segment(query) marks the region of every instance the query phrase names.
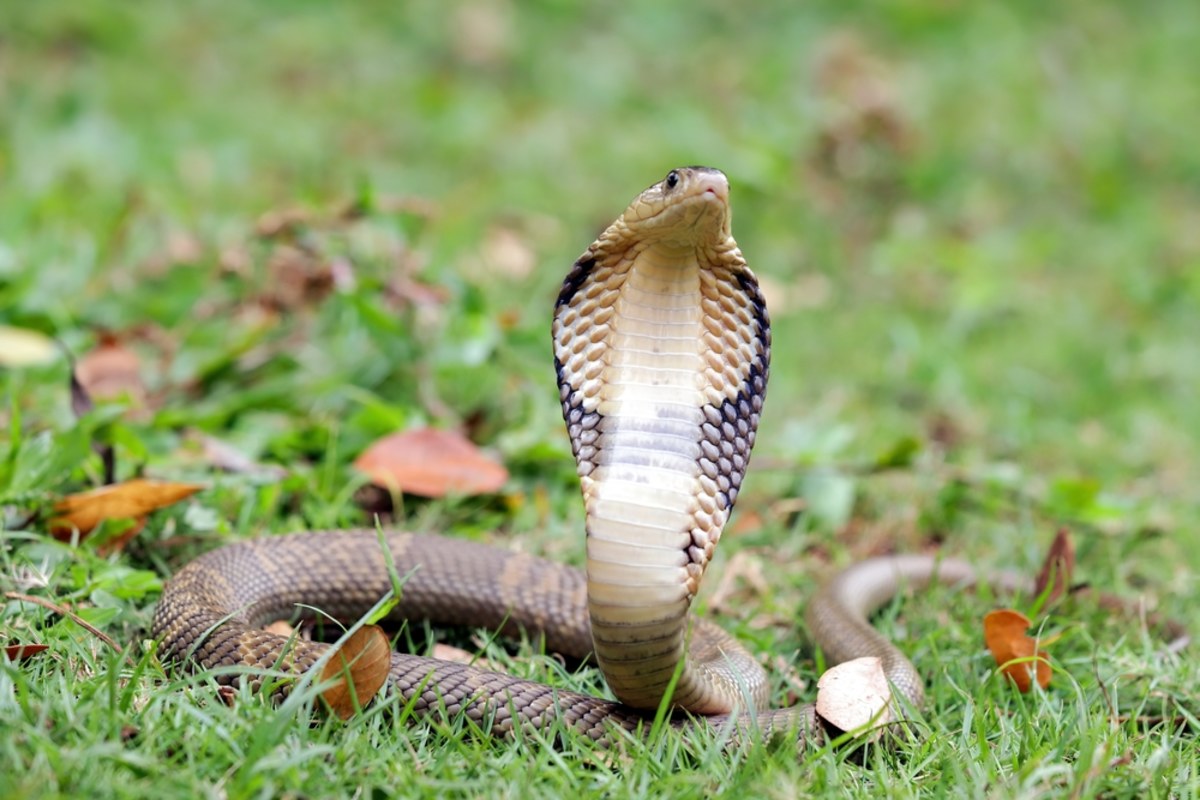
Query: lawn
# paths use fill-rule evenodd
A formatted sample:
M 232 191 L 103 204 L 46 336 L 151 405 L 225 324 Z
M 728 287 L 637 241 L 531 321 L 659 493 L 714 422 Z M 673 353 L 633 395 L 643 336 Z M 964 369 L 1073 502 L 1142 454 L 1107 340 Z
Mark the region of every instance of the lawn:
M 1155 620 L 1195 618 L 1200 554 L 1200 3 L 961 4 L 903 0 L 864 4 L 663 2 L 620 11 L 561 2 L 153 3 L 51 0 L 0 7 L 0 325 L 53 336 L 80 363 L 107 344 L 126 358 L 125 398 L 73 409 L 67 356 L 21 364 L 0 351 L 0 590 L 67 606 L 124 651 L 49 608 L 8 598 L 0 606 L 0 644 L 47 644 L 46 650 L 19 662 L 0 656 L 0 797 L 789 796 L 1194 797 L 1200 794 L 1200 676 L 1195 644 L 1171 650 Z M 765 287 L 774 325 L 772 383 L 752 467 L 700 605 L 777 670 L 776 704 L 811 698 L 822 663 L 801 625 L 804 600 L 831 571 L 869 553 L 934 551 L 1034 573 L 1056 529 L 1069 528 L 1078 549 L 1075 579 L 1124 599 L 1116 613 L 1083 594 L 1034 613 L 1035 629 L 1063 636 L 1049 648 L 1056 672 L 1048 689 L 1022 696 L 1005 683 L 982 645 L 982 615 L 1008 599 L 936 590 L 889 605 L 878 621 L 926 675 L 929 697 L 917 739 L 859 753 L 663 734 L 604 752 L 584 741 L 485 741 L 460 726 L 410 725 L 385 702 L 344 723 L 243 692 L 222 704 L 211 677 L 163 673 L 148 628 L 163 581 L 191 558 L 231 539 L 370 523 L 387 504 L 352 465 L 368 444 L 393 431 L 429 425 L 462 431 L 506 465 L 511 477 L 498 494 L 433 500 L 405 497 L 384 519 L 417 531 L 441 531 L 580 564 L 583 513 L 554 383 L 548 325 L 557 290 L 572 261 L 637 192 L 679 164 L 721 167 L 731 180 L 735 237 Z M 204 491 L 155 514 L 123 548 L 111 548 L 118 524 L 72 545 L 48 536 L 55 502 L 104 483 L 106 448 L 119 481 L 139 476 L 204 484 Z M 591 692 L 606 692 L 596 670 L 568 668 L 536 647 L 414 624 L 409 633 L 421 649 L 447 640 L 521 675 Z

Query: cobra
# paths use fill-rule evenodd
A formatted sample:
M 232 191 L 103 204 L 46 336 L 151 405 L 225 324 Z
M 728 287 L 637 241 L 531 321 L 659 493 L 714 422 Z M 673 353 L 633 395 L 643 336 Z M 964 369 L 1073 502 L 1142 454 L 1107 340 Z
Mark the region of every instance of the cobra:
M 554 358 L 564 417 L 577 465 L 586 512 L 587 573 L 498 548 L 432 535 L 387 533 L 385 544 L 406 582 L 392 617 L 542 636 L 548 649 L 576 659 L 594 657 L 616 700 L 589 696 L 450 661 L 393 652 L 388 682 L 402 703 L 420 715 L 465 716 L 491 734 L 561 725 L 598 740 L 608 740 L 616 729 L 639 730 L 664 702 L 684 713 L 678 724 L 731 724 L 793 733 L 803 742 L 823 734 L 812 704 L 770 710 L 768 677 L 753 655 L 721 629 L 690 612 L 746 473 L 767 386 L 771 346 L 770 324 L 762 293 L 731 232 L 729 184 L 715 168 L 678 168 L 640 194 L 577 260 L 564 280 L 553 317 Z M 277 635 L 261 628 L 270 619 L 309 616 L 312 607 L 341 620 L 356 620 L 392 587 L 375 531 L 324 531 L 228 544 L 188 564 L 166 585 L 152 624 L 163 660 L 201 669 L 240 667 L 256 684 L 263 670 L 284 668 L 302 674 L 317 662 L 329 645 Z M 879 657 L 894 694 L 915 708 L 923 699 L 922 680 L 910 662 L 866 621 L 904 585 L 919 587 L 934 577 L 960 583 L 976 579 L 967 563 L 919 557 L 890 557 L 862 562 L 841 573 L 815 595 L 806 611 L 811 634 L 831 663 L 866 656 Z M 236 682 L 237 671 L 219 670 L 217 681 Z

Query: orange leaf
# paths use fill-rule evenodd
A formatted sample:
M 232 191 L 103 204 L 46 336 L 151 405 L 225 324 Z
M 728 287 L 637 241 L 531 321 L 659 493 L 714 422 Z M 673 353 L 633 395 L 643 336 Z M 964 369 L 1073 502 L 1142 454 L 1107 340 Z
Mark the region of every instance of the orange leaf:
M 49 646 L 45 644 L 17 644 L 15 645 L 9 645 L 4 647 L 4 654 L 9 660 L 16 661 L 22 661 L 28 659 L 49 649 Z
M 1051 670 L 1046 653 L 1037 649 L 1038 640 L 1026 635 L 1031 623 L 1026 616 L 1015 610 L 1003 609 L 989 612 L 984 619 L 984 633 L 985 643 L 1001 669 L 1021 692 L 1028 692 L 1032 685 L 1031 671 L 1036 664 L 1036 679 L 1040 688 L 1046 688 L 1050 682 Z
M 47 522 L 50 531 L 56 538 L 67 540 L 75 530 L 86 536 L 103 521 L 113 519 L 137 519 L 152 511 L 174 504 L 205 488 L 200 484 L 175 483 L 141 479 L 134 479 L 86 492 L 66 496 L 56 504 L 55 509 L 58 515 Z
M 1036 580 L 1034 596 L 1040 597 L 1049 590 L 1045 602 L 1051 603 L 1063 595 L 1070 585 L 1074 567 L 1075 555 L 1074 545 L 1067 528 L 1063 527 L 1058 530 Z
M 332 712 L 344 720 L 350 718 L 355 712 L 368 704 L 385 682 L 390 668 L 391 652 L 387 636 L 379 626 L 364 626 L 351 635 L 339 648 L 325 665 L 321 677 L 322 681 L 337 681 L 334 685 L 324 691 L 322 696 Z
M 490 493 L 499 490 L 508 479 L 508 473 L 504 466 L 484 455 L 479 448 L 458 432 L 427 428 L 391 434 L 370 445 L 354 462 L 356 468 L 367 475 L 373 483 L 391 489 L 428 497 L 441 497 L 449 494 L 470 495 Z

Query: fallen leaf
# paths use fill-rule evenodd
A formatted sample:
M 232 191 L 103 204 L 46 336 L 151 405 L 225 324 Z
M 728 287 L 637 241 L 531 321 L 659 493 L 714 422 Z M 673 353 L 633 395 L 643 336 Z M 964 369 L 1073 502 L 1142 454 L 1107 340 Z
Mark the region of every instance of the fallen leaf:
M 11 367 L 23 367 L 50 362 L 59 356 L 60 351 L 53 339 L 37 331 L 26 329 L 0 325 L 0 366 Z
M 205 487 L 199 484 L 165 482 L 145 479 L 134 479 L 90 491 L 66 496 L 55 505 L 57 516 L 49 520 L 48 527 L 53 536 L 67 541 L 77 529 L 82 536 L 88 534 L 105 520 L 128 519 L 137 520 L 152 511 L 172 505 L 196 493 Z
M 1035 582 L 1034 596 L 1039 598 L 1045 595 L 1045 603 L 1052 603 L 1064 594 L 1070 586 L 1075 563 L 1075 548 L 1068 529 L 1064 527 L 1058 530 Z
M 844 662 L 828 669 L 817 681 L 816 713 L 825 721 L 840 730 L 848 732 L 862 730 L 870 726 L 874 729 L 879 729 L 893 720 L 891 705 L 891 690 L 880 659 L 876 657 L 864 657 Z
M 476 658 L 476 656 L 470 652 L 460 648 L 440 643 L 437 643 L 433 645 L 431 656 L 436 659 L 469 665 L 474 664 L 480 664 L 481 660 Z
M 137 355 L 125 347 L 111 334 L 102 335 L 99 345 L 80 359 L 74 368 L 74 377 L 89 398 L 96 400 L 107 400 L 126 399 L 135 407 L 143 405 L 146 398 L 146 389 L 141 377 L 141 365 Z
M 1011 609 L 1002 609 L 989 612 L 984 619 L 984 633 L 985 643 L 1001 669 L 1021 692 L 1028 692 L 1032 685 L 1034 664 L 1037 683 L 1043 689 L 1048 686 L 1052 673 L 1046 653 L 1037 649 L 1039 640 L 1029 637 L 1026 633 L 1032 623 L 1025 615 Z M 1042 639 L 1041 644 L 1048 644 L 1050 640 Z
M 264 626 L 265 631 L 284 637 L 290 637 L 295 633 L 295 628 L 285 620 L 276 620 Z
M 21 661 L 26 660 L 49 649 L 49 645 L 43 644 L 17 644 L 4 646 L 4 653 L 7 658 L 12 661 Z
M 237 690 L 230 686 L 217 686 L 217 697 L 222 703 L 228 707 L 234 707 L 236 703 Z
M 326 664 L 321 675 L 322 682 L 337 681 L 334 685 L 324 691 L 322 697 L 333 713 L 345 720 L 367 705 L 386 681 L 391 661 L 391 650 L 387 636 L 379 626 L 364 626 L 352 634 L 338 649 Z
M 269 308 L 279 311 L 289 311 L 317 304 L 331 292 L 334 286 L 334 279 L 330 267 L 318 253 L 313 250 L 287 244 L 277 244 L 268 258 L 266 268 L 269 280 L 270 292 L 262 298 Z
M 497 492 L 509 478 L 506 468 L 487 456 L 469 440 L 455 431 L 426 428 L 391 434 L 370 445 L 354 462 L 354 466 L 369 477 L 372 482 L 389 489 L 429 497 L 442 497 L 449 494 L 472 495 Z

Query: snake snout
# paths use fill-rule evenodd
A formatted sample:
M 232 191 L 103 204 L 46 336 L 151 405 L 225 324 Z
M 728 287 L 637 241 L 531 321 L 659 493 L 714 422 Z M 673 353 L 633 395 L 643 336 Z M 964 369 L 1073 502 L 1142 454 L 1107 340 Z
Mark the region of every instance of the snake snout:
M 714 196 L 722 205 L 727 205 L 729 201 L 729 186 L 727 178 L 723 173 L 716 171 L 700 173 L 699 180 L 701 194 Z

